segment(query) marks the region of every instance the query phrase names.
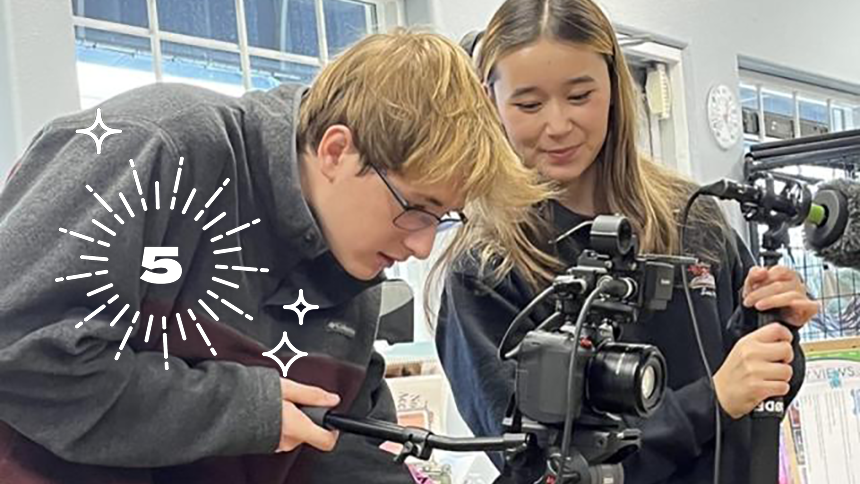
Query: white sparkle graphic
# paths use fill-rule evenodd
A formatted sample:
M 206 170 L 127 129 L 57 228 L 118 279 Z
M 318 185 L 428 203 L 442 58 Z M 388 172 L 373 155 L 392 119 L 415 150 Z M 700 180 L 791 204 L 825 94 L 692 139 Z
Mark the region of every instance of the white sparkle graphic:
M 102 143 L 109 135 L 121 133 L 122 130 L 110 128 L 102 121 L 101 111 L 99 107 L 97 110 L 97 115 L 93 124 L 88 129 L 79 129 L 74 132 L 88 135 L 96 142 L 97 154 L 101 154 Z M 101 137 L 97 137 L 92 130 L 98 126 L 100 126 L 104 132 L 102 133 Z
M 220 210 L 216 217 L 208 211 L 212 206 L 213 211 L 219 207 L 214 203 L 232 180 L 226 177 L 213 193 L 193 204 L 196 188 L 191 188 L 190 193 L 179 189 L 185 160 L 180 158 L 175 172 L 176 180 L 164 181 L 155 181 L 146 193 L 133 158 L 128 161 L 140 203 L 138 208 L 133 207 L 136 202 L 134 193 L 127 195 L 120 192 L 111 195 L 106 193 L 102 196 L 95 185 L 85 184 L 85 188 L 94 198 L 94 203 L 105 211 L 101 221 L 94 218 L 87 221 L 88 227 L 75 227 L 78 232 L 60 226 L 59 231 L 73 240 L 69 243 L 78 243 L 82 253 L 79 259 L 97 267 L 86 266 L 86 272 L 55 277 L 55 282 L 67 284 L 71 281 L 84 280 L 73 284 L 90 284 L 86 289 L 86 297 L 97 301 L 88 309 L 93 311 L 74 325 L 79 329 L 101 313 L 111 313 L 110 327 L 115 326 L 134 312 L 133 316 L 114 359 L 119 359 L 130 338 L 138 319 L 146 323 L 144 341 L 148 343 L 153 336 L 158 339 L 157 334 L 152 334 L 153 322 L 161 320 L 163 354 L 165 359 L 165 370 L 169 370 L 167 329 L 175 321 L 184 342 L 188 337 L 182 317 L 178 311 L 175 316 L 144 313 L 132 309 L 132 304 L 115 303 L 121 296 L 105 292 L 114 287 L 114 283 L 97 277 L 107 275 L 109 270 L 95 270 L 100 263 L 102 268 L 108 263 L 129 263 L 126 253 L 98 254 L 99 246 L 111 249 L 111 244 L 98 239 L 98 235 L 116 237 L 122 233 L 122 226 L 125 222 L 118 212 L 122 211 L 134 219 L 137 208 L 147 212 L 147 199 L 156 210 L 161 210 L 161 196 L 165 196 L 165 209 L 167 209 L 166 198 L 170 198 L 169 210 L 179 211 L 177 200 L 184 204 L 181 214 L 185 215 L 193 205 L 204 205 L 193 219 L 199 221 L 201 233 L 211 228 L 223 234 L 209 241 L 213 246 L 210 253 L 217 255 L 241 252 L 241 239 L 238 233 L 261 222 L 259 218 L 246 223 L 236 220 L 229 220 L 230 226 L 218 228 L 216 224 L 227 217 L 227 213 Z M 141 272 L 146 271 L 140 279 L 151 284 L 169 284 L 181 278 L 187 267 L 182 267 L 178 261 L 183 259 L 175 253 L 166 251 L 178 251 L 178 247 L 145 247 L 143 261 L 133 261 L 133 265 L 142 265 Z M 254 320 L 253 316 L 228 300 L 242 300 L 228 295 L 223 299 L 210 290 L 205 290 L 208 294 L 220 302 L 220 306 L 209 306 L 201 299 L 191 299 L 186 303 L 198 305 L 215 321 L 223 322 L 232 318 Z M 246 273 L 265 273 L 270 269 L 244 266 L 231 266 L 236 273 L 209 278 L 210 283 L 226 292 L 239 289 L 245 282 Z M 191 308 L 184 308 L 187 312 L 213 356 L 217 356 L 217 352 Z M 178 279 L 166 280 L 150 280 L 144 277 L 153 267 L 168 272 L 174 269 Z M 103 138 L 113 132 L 122 132 L 102 126 L 109 132 L 98 139 L 88 132 L 96 141 L 98 152 Z M 232 314 L 220 317 L 214 312 L 229 309 Z M 99 109 L 94 127 L 102 123 Z M 231 267 L 224 264 L 216 264 L 216 269 Z M 99 234 L 87 234 L 95 230 Z M 124 250 L 120 242 L 118 250 Z M 192 224 L 190 214 L 187 222 Z M 189 213 L 194 214 L 198 206 Z M 164 274 L 164 272 L 153 272 L 153 274 Z
M 286 331 L 284 331 L 282 338 L 276 347 L 269 351 L 261 354 L 268 357 L 275 361 L 279 366 L 281 368 L 283 377 L 287 378 L 288 371 L 292 364 L 300 358 L 308 355 L 308 353 L 300 351 L 290 342 Z M 285 344 L 295 355 L 288 362 L 286 365 L 275 355 Z
M 294 311 L 298 315 L 299 319 L 299 324 L 303 326 L 303 319 L 305 314 L 310 311 L 315 309 L 319 309 L 318 305 L 309 304 L 308 302 L 304 300 L 303 294 L 303 290 L 301 288 L 299 291 L 299 296 L 296 302 L 290 305 L 284 305 L 283 308 L 288 309 Z M 300 303 L 304 305 L 304 307 L 301 311 L 297 308 Z

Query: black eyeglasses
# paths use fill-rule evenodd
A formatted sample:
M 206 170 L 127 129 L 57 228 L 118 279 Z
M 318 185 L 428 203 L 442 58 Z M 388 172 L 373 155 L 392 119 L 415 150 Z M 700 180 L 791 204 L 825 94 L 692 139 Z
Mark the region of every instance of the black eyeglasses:
M 371 164 L 371 166 L 403 209 L 403 212 L 393 219 L 393 224 L 399 228 L 409 231 L 416 231 L 424 229 L 428 227 L 435 226 L 437 231 L 444 230 L 458 224 L 467 222 L 466 215 L 458 211 L 449 212 L 441 217 L 420 207 L 412 205 L 396 190 L 384 174 L 382 170 Z

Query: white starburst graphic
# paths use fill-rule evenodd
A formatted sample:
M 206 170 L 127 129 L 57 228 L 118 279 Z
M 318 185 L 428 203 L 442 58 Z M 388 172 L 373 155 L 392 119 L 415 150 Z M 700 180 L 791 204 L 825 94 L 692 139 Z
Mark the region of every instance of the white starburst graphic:
M 281 339 L 277 346 L 271 350 L 262 354 L 272 359 L 278 364 L 282 371 L 283 378 L 287 378 L 288 371 L 292 364 L 300 358 L 309 354 L 299 350 L 290 342 L 286 331 L 284 331 Z M 285 344 L 295 355 L 288 362 L 286 365 L 275 355 Z
M 178 247 L 145 247 L 141 264 L 146 270 L 140 278 L 151 284 L 169 284 L 177 281 L 182 276 L 182 266 L 173 258 L 178 257 Z M 147 321 L 144 341 L 148 343 L 155 316 L 151 314 L 140 319 L 140 311 L 136 311 L 115 356 L 118 361 L 137 320 Z M 207 294 L 223 306 L 250 321 L 254 318 L 224 297 L 207 289 Z M 120 226 L 125 225 L 125 221 L 102 196 L 87 184 L 86 188 Z M 93 236 L 83 234 L 60 227 L 60 232 L 96 245 L 111 249 L 111 244 Z M 210 238 L 210 243 L 214 244 L 229 236 L 242 231 L 261 222 L 258 218 Z M 213 269 L 220 271 L 267 273 L 270 269 L 264 268 L 216 264 Z M 116 293 L 74 326 L 78 329 L 111 305 L 120 297 Z M 108 269 L 54 278 L 57 283 L 74 280 L 109 275 Z M 231 180 L 227 177 L 192 220 L 199 221 Z M 181 156 L 172 192 L 169 210 L 175 210 L 184 157 Z M 148 209 L 133 158 L 130 163 L 143 212 Z M 101 237 L 117 237 L 117 232 L 104 223 L 92 218 L 93 226 L 100 230 Z M 230 276 L 210 277 L 213 282 L 232 290 L 239 289 L 240 285 L 225 278 Z M 80 255 L 81 260 L 91 261 L 97 265 L 109 262 L 111 257 L 95 255 Z M 215 321 L 221 320 L 215 310 L 201 298 L 196 302 Z M 154 181 L 154 210 L 161 210 L 161 189 L 159 181 Z M 226 212 L 222 212 L 200 228 L 204 233 L 215 227 L 218 222 L 226 216 Z M 118 196 L 131 219 L 137 215 L 125 195 L 120 191 Z M 195 323 L 196 327 L 213 356 L 217 354 L 200 323 Z M 241 251 L 241 246 L 221 248 L 213 247 L 213 254 L 218 255 Z M 181 313 L 177 312 L 174 317 L 183 341 L 187 340 Z M 85 294 L 90 298 L 114 287 L 113 283 L 107 283 Z M 130 308 L 130 304 L 125 304 L 111 322 L 111 327 L 118 323 Z M 188 197 L 180 214 L 186 215 L 197 191 L 194 187 Z M 167 340 L 164 332 L 163 337 L 165 369 L 169 369 Z M 166 331 L 168 323 L 169 316 L 161 316 L 162 329 Z M 193 323 L 198 319 L 189 307 L 187 313 Z M 166 272 L 154 272 L 149 269 L 162 269 Z M 121 253 L 117 259 L 126 255 Z
M 305 314 L 310 311 L 315 309 L 319 309 L 319 306 L 317 305 L 310 304 L 304 300 L 303 294 L 303 290 L 301 288 L 299 291 L 299 296 L 296 302 L 290 305 L 284 305 L 283 308 L 288 309 L 294 311 L 298 315 L 299 319 L 299 324 L 303 326 L 303 319 Z M 300 311 L 298 308 L 300 303 L 304 306 Z
M 88 135 L 96 142 L 97 154 L 101 154 L 101 149 L 102 143 L 109 135 L 121 133 L 122 130 L 111 128 L 104 124 L 102 120 L 100 108 L 97 108 L 97 115 L 93 124 L 88 129 L 79 129 L 74 132 Z M 92 130 L 98 126 L 100 126 L 104 132 L 102 133 L 101 137 L 97 137 Z

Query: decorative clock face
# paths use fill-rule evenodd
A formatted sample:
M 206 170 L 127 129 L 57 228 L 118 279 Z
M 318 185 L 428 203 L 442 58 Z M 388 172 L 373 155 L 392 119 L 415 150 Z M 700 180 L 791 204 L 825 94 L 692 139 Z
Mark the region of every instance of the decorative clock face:
M 724 85 L 717 85 L 710 90 L 708 96 L 707 111 L 709 126 L 717 142 L 722 149 L 727 150 L 736 144 L 741 134 L 741 111 L 737 101 L 731 89 Z

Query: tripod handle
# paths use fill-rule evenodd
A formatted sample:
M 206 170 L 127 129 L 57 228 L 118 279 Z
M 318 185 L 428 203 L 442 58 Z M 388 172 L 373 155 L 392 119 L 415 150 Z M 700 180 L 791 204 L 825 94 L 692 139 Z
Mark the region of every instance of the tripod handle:
M 760 403 L 751 413 L 752 423 L 751 450 L 752 454 L 750 474 L 750 482 L 758 484 L 777 484 L 779 473 L 779 427 L 784 415 L 784 402 L 782 397 L 771 397 Z M 783 324 L 778 322 L 778 311 L 771 310 L 759 313 L 759 328 L 763 327 L 769 324 Z
M 406 427 L 385 421 L 367 418 L 355 418 L 334 413 L 329 408 L 305 406 L 300 408 L 315 424 L 329 430 L 335 430 L 408 445 L 408 454 L 426 460 L 434 449 L 447 450 L 457 452 L 492 451 L 501 451 L 523 447 L 532 442 L 532 436 L 524 433 L 507 433 L 498 437 L 480 437 L 460 438 L 437 435 L 425 429 L 414 427 Z
M 327 430 L 336 430 L 331 425 L 326 422 L 326 418 L 330 410 L 329 408 L 323 407 L 313 407 L 308 406 L 304 407 L 301 407 L 302 412 L 308 416 L 314 424 Z
M 753 419 L 770 418 L 775 418 L 781 421 L 784 415 L 784 407 L 782 397 L 770 397 L 753 410 L 752 415 Z M 785 324 L 779 321 L 779 310 L 771 310 L 758 313 L 758 329 L 771 324 L 782 324 L 787 327 Z

